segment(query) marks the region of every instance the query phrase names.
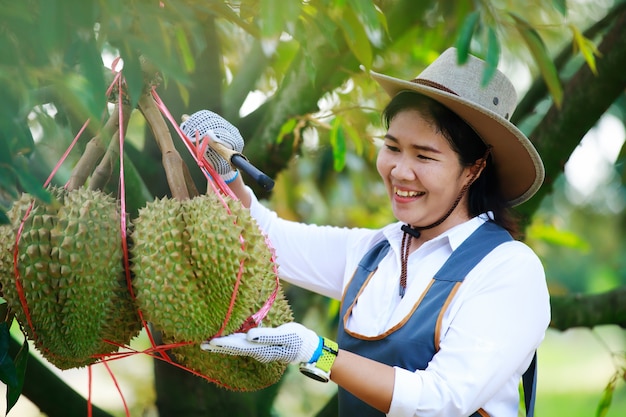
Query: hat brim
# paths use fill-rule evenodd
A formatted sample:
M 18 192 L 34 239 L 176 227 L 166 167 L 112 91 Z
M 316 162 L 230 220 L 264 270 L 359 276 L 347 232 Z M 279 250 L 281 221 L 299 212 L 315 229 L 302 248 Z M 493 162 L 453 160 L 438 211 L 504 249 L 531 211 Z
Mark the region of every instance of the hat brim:
M 435 88 L 395 78 L 382 74 L 370 71 L 372 78 L 392 97 L 402 91 L 413 91 L 431 98 L 445 106 L 455 113 L 473 128 L 485 143 L 492 146 L 491 152 L 495 168 L 503 195 L 512 207 L 526 201 L 535 194 L 542 184 L 545 176 L 544 166 L 538 153 L 527 137 L 514 125 L 506 119 L 457 95 Z

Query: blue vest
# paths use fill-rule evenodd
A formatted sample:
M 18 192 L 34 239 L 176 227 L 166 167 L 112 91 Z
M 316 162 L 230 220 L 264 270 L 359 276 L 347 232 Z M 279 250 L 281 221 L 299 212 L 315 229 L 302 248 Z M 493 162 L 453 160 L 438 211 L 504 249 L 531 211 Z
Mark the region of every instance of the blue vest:
M 413 313 L 401 327 L 376 337 L 361 338 L 345 330 L 344 325 L 352 311 L 357 294 L 389 251 L 389 242 L 384 240 L 375 245 L 361 260 L 343 296 L 337 339 L 340 348 L 391 366 L 395 366 L 412 371 L 425 369 L 439 348 L 439 323 L 448 305 L 467 274 L 490 252 L 499 245 L 512 239 L 509 233 L 492 222 L 486 222 L 481 226 L 455 250 L 437 273 Z M 339 416 L 384 417 L 383 413 L 368 405 L 339 386 Z M 524 383 L 527 417 L 532 417 L 534 405 L 535 367 L 535 358 L 524 376 Z M 488 416 L 482 409 L 475 412 L 471 417 Z

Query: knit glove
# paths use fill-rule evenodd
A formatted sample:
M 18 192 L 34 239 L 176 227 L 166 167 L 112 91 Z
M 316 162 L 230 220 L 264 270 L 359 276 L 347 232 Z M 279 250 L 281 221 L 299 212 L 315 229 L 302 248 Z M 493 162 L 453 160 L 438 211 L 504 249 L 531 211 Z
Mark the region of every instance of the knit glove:
M 180 125 L 181 129 L 190 140 L 195 141 L 208 135 L 213 140 L 237 152 L 243 152 L 244 141 L 238 129 L 225 119 L 219 115 L 209 110 L 200 110 L 192 115 Z M 230 162 L 221 157 L 218 153 L 209 146 L 207 146 L 205 157 L 212 165 L 216 171 L 223 179 L 227 183 L 232 181 L 238 176 L 238 171 L 231 166 Z
M 207 351 L 232 355 L 251 357 L 262 363 L 277 361 L 285 363 L 311 363 L 317 361 L 322 352 L 323 339 L 311 330 L 298 323 L 290 322 L 275 328 L 266 328 L 262 327 L 254 328 L 245 333 L 235 333 L 224 337 L 216 338 L 202 343 L 201 348 Z

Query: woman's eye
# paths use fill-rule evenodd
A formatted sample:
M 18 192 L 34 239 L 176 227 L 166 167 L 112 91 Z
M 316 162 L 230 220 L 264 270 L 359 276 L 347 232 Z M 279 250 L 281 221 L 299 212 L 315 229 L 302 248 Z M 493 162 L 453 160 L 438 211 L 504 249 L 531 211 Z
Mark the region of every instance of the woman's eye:
M 423 160 L 431 160 L 433 159 L 424 155 L 418 155 L 417 158 Z
M 394 152 L 399 152 L 399 148 L 395 146 L 391 145 L 385 145 L 388 150 Z

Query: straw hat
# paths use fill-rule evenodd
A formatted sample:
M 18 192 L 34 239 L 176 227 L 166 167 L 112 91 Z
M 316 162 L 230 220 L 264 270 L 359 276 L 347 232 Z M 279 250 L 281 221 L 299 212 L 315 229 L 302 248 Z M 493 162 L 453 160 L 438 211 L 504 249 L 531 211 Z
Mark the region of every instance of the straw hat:
M 517 95 L 512 84 L 506 76 L 497 70 L 488 85 L 482 87 L 482 79 L 486 65 L 484 61 L 470 55 L 466 64 L 458 65 L 456 48 L 449 48 L 413 80 L 408 81 L 395 78 L 374 72 L 370 74 L 392 98 L 401 91 L 409 90 L 420 93 L 437 101 L 456 113 L 472 127 L 485 143 L 492 146 L 491 153 L 504 197 L 514 206 L 523 203 L 535 194 L 542 184 L 545 174 L 543 164 L 537 151 L 529 140 L 509 119 L 516 107 Z

